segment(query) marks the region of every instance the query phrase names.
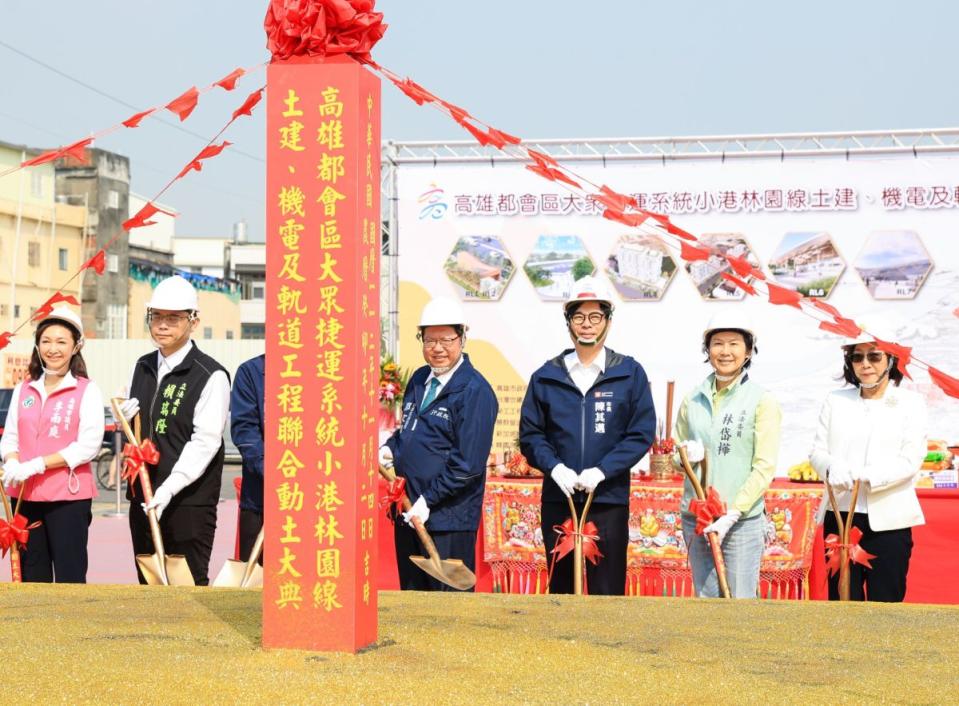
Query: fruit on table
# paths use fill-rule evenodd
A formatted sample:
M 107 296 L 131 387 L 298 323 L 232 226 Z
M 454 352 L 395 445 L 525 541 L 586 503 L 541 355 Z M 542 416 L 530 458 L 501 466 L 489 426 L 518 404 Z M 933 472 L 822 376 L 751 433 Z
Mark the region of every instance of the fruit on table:
M 818 474 L 808 460 L 789 468 L 788 473 L 789 479 L 795 481 L 812 482 L 816 482 L 821 480 Z

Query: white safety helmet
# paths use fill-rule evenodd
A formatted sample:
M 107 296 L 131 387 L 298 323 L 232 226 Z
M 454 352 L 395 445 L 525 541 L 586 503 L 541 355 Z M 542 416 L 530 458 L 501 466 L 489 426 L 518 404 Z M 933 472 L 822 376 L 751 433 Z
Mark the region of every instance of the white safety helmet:
M 841 346 L 844 349 L 855 346 L 862 343 L 872 343 L 877 337 L 882 340 L 888 342 L 895 342 L 896 332 L 882 319 L 865 317 L 861 320 L 855 320 L 855 324 L 861 328 L 860 334 L 854 338 L 848 337 L 842 339 Z
M 750 317 L 738 307 L 728 307 L 718 311 L 712 316 L 703 332 L 703 347 L 708 349 L 708 341 L 712 333 L 725 330 L 742 331 L 748 333 L 752 338 L 752 346 L 755 351 L 758 339 Z
M 465 332 L 469 328 L 465 321 L 465 317 L 458 301 L 448 297 L 440 296 L 433 299 L 423 308 L 419 325 L 420 329 L 430 326 L 462 326 Z
M 603 279 L 593 276 L 586 276 L 574 282 L 572 287 L 570 296 L 563 304 L 564 312 L 568 312 L 572 305 L 582 302 L 592 301 L 603 302 L 609 305 L 611 312 L 615 310 L 615 305 L 610 285 Z
M 67 306 L 57 306 L 50 313 L 37 322 L 37 328 L 46 322 L 60 321 L 69 324 L 76 332 L 78 336 L 78 345 L 82 346 L 84 341 L 83 326 L 80 316 Z
M 198 305 L 197 292 L 190 282 L 180 275 L 174 275 L 161 281 L 153 291 L 151 299 L 147 304 L 147 311 L 154 309 L 177 311 L 198 311 Z

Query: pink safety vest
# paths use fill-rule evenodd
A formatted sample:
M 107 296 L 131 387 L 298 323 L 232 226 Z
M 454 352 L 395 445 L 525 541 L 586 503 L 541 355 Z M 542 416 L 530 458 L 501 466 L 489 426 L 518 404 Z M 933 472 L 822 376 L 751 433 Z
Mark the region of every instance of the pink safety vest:
M 78 439 L 80 409 L 84 392 L 89 382 L 88 378 L 78 377 L 74 387 L 56 389 L 42 404 L 40 394 L 24 380 L 21 384 L 18 406 L 18 451 L 20 461 L 27 461 L 38 456 L 45 456 L 59 452 Z M 49 502 L 54 501 L 89 499 L 98 496 L 90 462 L 79 465 L 71 474 L 69 467 L 51 468 L 26 480 L 24 484 L 10 488 L 9 494 L 15 498 L 24 490 L 24 500 Z

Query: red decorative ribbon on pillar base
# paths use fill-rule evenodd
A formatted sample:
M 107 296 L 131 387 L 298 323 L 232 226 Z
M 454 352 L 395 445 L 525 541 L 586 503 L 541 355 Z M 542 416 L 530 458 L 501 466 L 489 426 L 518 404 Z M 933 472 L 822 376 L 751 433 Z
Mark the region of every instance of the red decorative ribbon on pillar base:
M 862 536 L 862 531 L 857 527 L 853 527 L 850 532 L 850 544 L 842 544 L 840 535 L 829 534 L 824 541 L 826 548 L 826 566 L 831 577 L 839 571 L 841 563 L 840 553 L 843 548 L 847 549 L 847 563 L 852 562 L 872 569 L 870 560 L 876 558 L 876 555 L 872 555 L 859 546 L 859 542 Z
M 382 509 L 394 506 L 398 515 L 403 497 L 405 493 L 406 481 L 405 477 L 401 477 L 397 476 L 394 480 L 387 485 L 386 495 L 379 500 L 379 507 Z
M 29 531 L 40 526 L 41 522 L 37 521 L 29 525 L 26 516 L 15 514 L 12 523 L 0 518 L 0 557 L 5 557 L 7 552 L 16 544 L 21 551 L 26 546 L 29 538 Z
M 695 533 L 698 535 L 703 535 L 705 528 L 717 519 L 727 513 L 726 506 L 713 486 L 710 486 L 707 491 L 707 496 L 705 500 L 693 499 L 690 501 L 689 508 L 690 512 L 694 514 L 696 519 L 696 524 Z
M 129 442 L 125 444 L 122 453 L 124 460 L 123 470 L 121 476 L 122 480 L 126 480 L 131 486 L 137 477 L 144 463 L 151 465 L 159 464 L 160 456 L 158 450 L 153 442 L 149 439 L 145 439 L 141 443 L 139 447 Z

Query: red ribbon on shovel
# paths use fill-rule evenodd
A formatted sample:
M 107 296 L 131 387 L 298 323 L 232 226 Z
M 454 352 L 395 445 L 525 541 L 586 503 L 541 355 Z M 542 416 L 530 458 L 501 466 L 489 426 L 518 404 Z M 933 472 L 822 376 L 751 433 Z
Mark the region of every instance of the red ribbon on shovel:
M 29 531 L 40 526 L 41 522 L 37 521 L 29 525 L 26 516 L 15 514 L 12 523 L 0 518 L 0 557 L 5 557 L 7 552 L 16 543 L 21 548 L 25 547 L 29 538 Z
M 713 486 L 710 486 L 707 491 L 707 496 L 705 500 L 700 500 L 695 498 L 690 500 L 689 509 L 696 517 L 696 521 L 695 534 L 702 535 L 707 526 L 726 513 L 726 506 Z
M 843 547 L 847 550 L 848 561 L 862 565 L 868 568 L 873 568 L 868 561 L 877 557 L 871 554 L 858 545 L 863 533 L 859 527 L 853 527 L 850 532 L 850 543 L 846 545 L 841 544 L 841 537 L 836 534 L 830 534 L 824 539 L 827 560 L 826 564 L 830 577 L 840 570 L 840 551 Z
M 556 525 L 552 527 L 559 537 L 551 553 L 555 555 L 553 563 L 560 560 L 573 550 L 577 534 L 571 517 L 561 525 Z M 583 556 L 592 563 L 596 565 L 603 556 L 599 550 L 597 542 L 599 538 L 598 529 L 593 522 L 587 522 L 583 528 L 582 537 Z
M 405 477 L 397 476 L 392 482 L 388 483 L 385 496 L 380 499 L 379 506 L 382 509 L 392 506 L 396 506 L 400 505 L 405 493 L 406 481 Z
M 124 460 L 123 471 L 121 475 L 122 479 L 128 481 L 131 485 L 137 477 L 144 463 L 152 465 L 156 465 L 160 461 L 160 456 L 157 448 L 151 439 L 146 439 L 141 442 L 139 447 L 129 442 L 124 445 L 123 452 Z

